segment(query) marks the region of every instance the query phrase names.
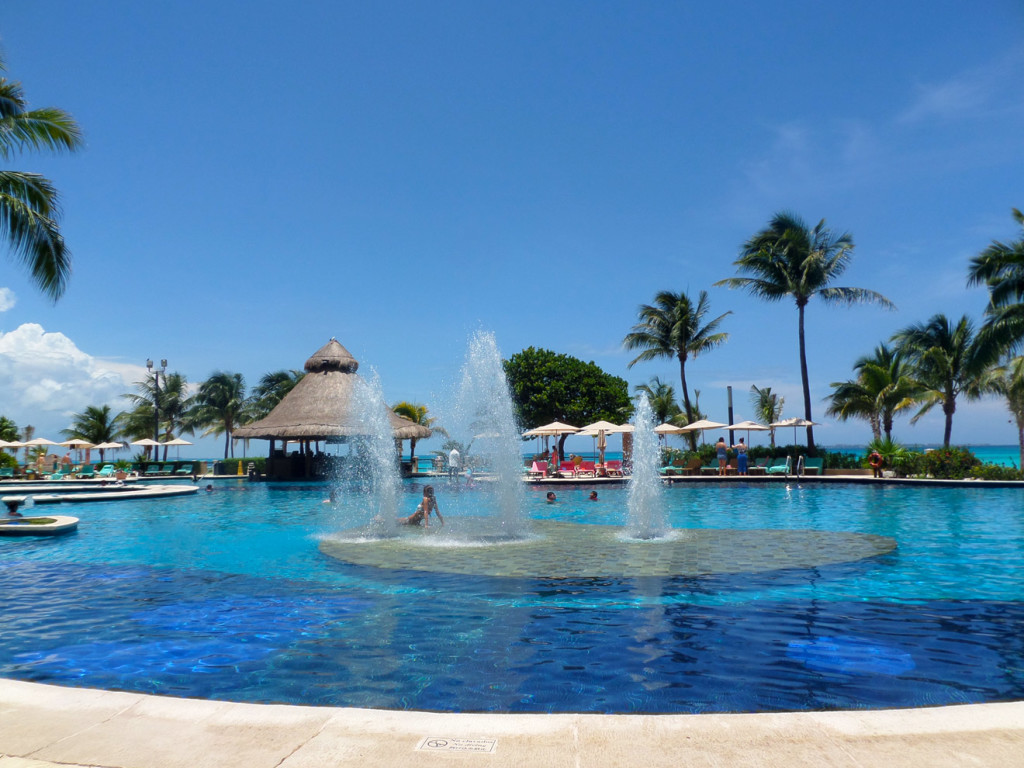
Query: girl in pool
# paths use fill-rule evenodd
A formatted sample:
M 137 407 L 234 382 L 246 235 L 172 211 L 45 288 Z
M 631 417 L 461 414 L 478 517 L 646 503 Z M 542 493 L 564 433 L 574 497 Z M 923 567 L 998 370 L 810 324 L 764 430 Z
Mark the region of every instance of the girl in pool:
M 400 518 L 399 522 L 404 525 L 418 525 L 422 522 L 425 527 L 429 527 L 429 518 L 431 511 L 436 515 L 442 526 L 445 524 L 439 508 L 434 492 L 433 486 L 428 485 L 424 487 L 423 498 L 413 514 L 407 518 Z

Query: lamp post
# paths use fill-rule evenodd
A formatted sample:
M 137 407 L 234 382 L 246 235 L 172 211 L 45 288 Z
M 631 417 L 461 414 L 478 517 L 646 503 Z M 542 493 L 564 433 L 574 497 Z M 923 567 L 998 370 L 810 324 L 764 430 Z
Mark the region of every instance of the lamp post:
M 159 377 L 162 373 L 166 379 L 167 359 L 161 359 L 161 368 L 155 371 L 152 359 L 147 359 L 146 364 L 147 370 L 154 376 L 154 442 L 159 442 L 159 398 L 160 394 L 159 385 Z M 154 445 L 154 460 L 159 460 L 158 451 L 158 447 Z

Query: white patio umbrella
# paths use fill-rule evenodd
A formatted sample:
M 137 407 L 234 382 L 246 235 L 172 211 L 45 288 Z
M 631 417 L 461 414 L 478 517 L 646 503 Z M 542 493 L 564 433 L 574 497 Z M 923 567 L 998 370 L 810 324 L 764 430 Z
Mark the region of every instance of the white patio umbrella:
M 133 441 L 130 444 L 135 446 L 150 447 L 154 448 L 153 455 L 153 460 L 158 461 L 159 460 L 156 449 L 160 447 L 161 443 L 150 438 L 144 438 L 144 439 Z
M 177 448 L 176 453 L 176 457 L 180 457 L 180 446 L 185 445 L 193 445 L 193 443 L 180 438 L 175 438 L 165 442 L 161 445 L 168 446 L 174 446 Z
M 21 445 L 30 447 L 43 446 L 56 446 L 61 444 L 45 438 L 40 437 L 24 443 Z
M 83 439 L 77 438 L 74 438 L 61 442 L 60 445 L 74 449 L 78 452 L 78 461 L 82 460 L 81 451 L 86 450 L 86 461 L 88 458 L 88 451 L 94 447 L 92 443 Z
M 666 422 L 655 427 L 654 432 L 660 435 L 679 434 L 683 434 L 686 430 L 682 427 Z
M 116 442 L 104 442 L 91 447 L 100 451 L 111 450 L 119 450 L 125 447 L 122 443 Z
M 783 420 L 769 424 L 769 427 L 773 428 L 786 427 L 794 427 L 794 443 L 796 443 L 796 429 L 802 427 L 816 426 L 820 424 L 800 417 L 794 417 L 792 418 Z

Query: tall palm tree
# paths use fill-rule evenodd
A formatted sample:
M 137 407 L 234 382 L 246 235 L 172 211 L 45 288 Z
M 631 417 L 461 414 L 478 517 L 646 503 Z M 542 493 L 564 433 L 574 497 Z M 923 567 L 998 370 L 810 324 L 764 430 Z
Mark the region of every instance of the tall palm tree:
M 392 409 L 395 413 L 417 424 L 434 430 L 438 430 L 444 433 L 439 427 L 435 427 L 436 419 L 432 417 L 428 416 L 428 407 L 424 405 L 410 403 L 406 401 L 402 401 L 393 406 Z M 415 449 L 418 438 L 410 438 L 410 458 L 415 468 Z
M 13 255 L 25 264 L 32 279 L 42 291 L 56 301 L 62 295 L 71 271 L 71 258 L 59 229 L 60 208 L 57 190 L 49 180 L 37 174 L 0 169 L 0 236 L 6 240 Z M 68 113 L 54 108 L 29 109 L 20 84 L 0 76 L 0 159 L 7 162 L 22 151 L 74 151 L 82 145 L 82 137 L 79 127 Z M 4 61 L 0 58 L 0 72 L 5 71 Z
M 854 364 L 854 369 L 858 374 L 857 379 L 830 383 L 833 389 L 826 415 L 833 416 L 845 421 L 850 418 L 863 418 L 869 422 L 874 440 L 879 442 L 884 431 L 885 439 L 891 441 L 893 421 L 896 414 L 912 407 L 919 388 L 912 376 L 911 366 L 907 363 L 903 355 L 880 343 L 871 356 L 860 357 Z
M 1005 365 L 994 368 L 984 382 L 984 387 L 987 391 L 999 394 L 1005 398 L 1009 411 L 1013 415 L 1018 432 L 1019 456 L 1019 467 L 1024 469 L 1024 357 L 1019 356 L 1009 360 Z
M 770 387 L 759 388 L 752 384 L 750 401 L 755 416 L 760 422 L 769 427 L 771 449 L 775 449 L 775 427 L 768 426 L 780 420 L 783 412 L 784 402 L 784 397 L 772 392 Z
M 266 417 L 273 409 L 294 387 L 305 375 L 305 371 L 294 370 L 280 370 L 264 374 L 257 385 L 253 388 L 250 398 L 250 404 L 246 412 L 249 421 L 256 421 Z
M 811 229 L 795 213 L 781 212 L 774 215 L 767 227 L 756 234 L 742 246 L 740 256 L 734 263 L 738 270 L 749 275 L 724 279 L 714 284 L 746 289 L 755 297 L 772 302 L 791 296 L 798 309 L 799 354 L 806 420 L 812 421 L 811 399 L 806 354 L 805 329 L 805 307 L 816 294 L 823 302 L 845 304 L 874 303 L 891 309 L 894 305 L 878 292 L 862 288 L 836 287 L 830 284 L 848 268 L 854 247 L 852 237 L 849 233 L 836 234 L 826 228 L 824 219 Z M 808 453 L 815 455 L 813 427 L 807 426 Z
M 920 388 L 915 398 L 921 407 L 911 420 L 911 425 L 937 405 L 941 405 L 945 416 L 944 447 L 950 446 L 952 423 L 958 397 L 976 401 L 983 393 L 986 374 L 999 358 L 1000 346 L 988 335 L 975 333 L 974 324 L 964 315 L 954 326 L 943 314 L 936 314 L 925 323 L 915 324 L 897 332 L 892 338 L 898 350 L 913 365 L 913 377 Z
M 968 285 L 986 285 L 990 292 L 990 304 L 987 310 L 986 332 L 995 332 L 1003 344 L 1008 347 L 1019 347 L 1024 340 L 1024 235 L 1020 239 L 1006 243 L 994 241 L 969 263 Z M 1017 223 L 1024 227 L 1024 213 L 1014 207 L 1012 214 Z
M 635 363 L 662 358 L 676 358 L 679 363 L 684 411 L 688 422 L 694 420 L 694 410 L 690 398 L 686 378 L 686 361 L 723 344 L 728 338 L 728 333 L 718 331 L 719 325 L 731 311 L 705 322 L 710 306 L 707 291 L 701 291 L 695 304 L 684 292 L 661 291 L 655 297 L 653 305 L 640 305 L 638 312 L 638 322 L 624 339 L 623 344 L 629 350 L 643 350 L 626 366 L 631 368 Z M 696 434 L 688 433 L 692 450 L 696 447 Z
M 661 381 L 659 377 L 655 376 L 646 384 L 641 384 L 634 387 L 634 392 L 646 394 L 650 406 L 656 420 L 659 423 L 683 421 L 679 426 L 685 426 L 686 421 L 677 403 L 674 388 L 669 384 Z
M 136 406 L 132 411 L 124 415 L 121 427 L 123 435 L 139 439 L 152 436 L 154 423 L 153 405 L 157 405 L 159 421 L 157 432 L 166 441 L 184 433 L 191 433 L 195 430 L 188 416 L 194 402 L 186 377 L 179 373 L 158 374 L 154 372 L 136 384 L 137 392 L 122 395 Z M 153 449 L 154 460 L 159 460 L 158 449 Z M 163 458 L 166 462 L 168 449 L 165 445 Z M 148 428 L 144 426 L 148 415 Z
M 87 406 L 82 413 L 72 415 L 72 420 L 70 428 L 62 430 L 61 434 L 69 439 L 76 438 L 84 440 L 97 445 L 103 443 L 113 442 L 120 437 L 120 424 L 119 415 L 112 415 L 110 405 L 101 406 Z M 104 460 L 105 449 L 100 449 L 100 462 Z
M 231 445 L 231 433 L 239 423 L 246 404 L 244 379 L 241 373 L 231 373 L 218 371 L 201 384 L 195 397 L 194 404 L 188 414 L 188 422 L 195 427 L 206 428 L 204 435 L 225 435 L 224 459 L 228 458 Z

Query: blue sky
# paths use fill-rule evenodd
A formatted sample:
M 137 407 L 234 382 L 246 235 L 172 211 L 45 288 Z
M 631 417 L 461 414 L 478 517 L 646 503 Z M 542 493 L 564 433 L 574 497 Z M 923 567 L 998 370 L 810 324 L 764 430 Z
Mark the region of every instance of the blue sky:
M 726 385 L 733 385 L 737 419 L 748 417 L 751 383 L 786 395 L 786 417 L 802 413 L 794 305 L 766 304 L 711 283 L 732 275 L 739 246 L 781 209 L 853 234 L 857 248 L 843 283 L 883 292 L 899 309 L 808 307 L 808 353 L 815 416 L 823 416 L 829 382 L 850 378 L 852 362 L 898 329 L 936 314 L 983 316 L 985 291 L 965 288 L 966 262 L 993 240 L 1020 236 L 1010 208 L 1024 208 L 1024 6 L 1016 1 L 865 3 L 445 2 L 28 2 L 5 2 L 0 38 L 10 78 L 21 81 L 33 106 L 61 106 L 83 126 L 87 148 L 72 157 L 20 156 L 10 166 L 49 175 L 63 193 L 65 236 L 74 254 L 74 276 L 56 306 L 29 285 L 13 260 L 0 260 L 0 412 L 52 437 L 85 405 L 122 402 L 151 356 L 198 383 L 216 370 L 241 371 L 251 386 L 267 371 L 296 367 L 332 336 L 379 373 L 388 402 L 406 399 L 442 408 L 474 330 L 491 330 L 506 357 L 531 344 L 589 360 L 637 385 L 654 376 L 678 383 L 673 361 L 637 364 L 620 346 L 640 306 L 661 290 L 709 291 L 713 314 L 727 312 L 728 345 L 688 365 L 688 379 L 711 418 L 725 421 Z M 1002 405 L 995 400 L 959 406 L 952 435 L 957 443 L 1015 443 L 1015 432 Z M 870 437 L 866 423 L 822 420 L 819 444 L 863 443 Z M 911 443 L 941 441 L 940 412 L 912 426 L 898 419 L 896 438 Z M 217 454 L 219 440 L 196 445 L 191 455 Z

